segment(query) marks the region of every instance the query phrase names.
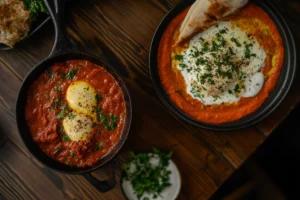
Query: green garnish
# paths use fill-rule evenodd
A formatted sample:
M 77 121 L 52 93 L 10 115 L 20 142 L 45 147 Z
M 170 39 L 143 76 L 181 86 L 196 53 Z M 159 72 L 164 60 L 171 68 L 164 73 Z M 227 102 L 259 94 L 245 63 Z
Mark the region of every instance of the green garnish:
M 47 69 L 46 72 L 50 75 L 50 79 L 53 80 L 54 80 L 54 75 L 52 70 L 51 69 Z
M 59 132 L 62 133 L 64 132 L 63 126 L 59 126 Z
M 57 146 L 54 151 L 53 154 L 54 155 L 56 155 L 60 150 L 61 149 Z
M 66 74 L 62 72 L 58 72 L 57 74 L 64 80 L 66 78 Z
M 60 104 L 62 99 L 59 97 L 57 99 L 52 102 L 52 108 L 53 106 L 56 110 L 58 108 L 59 104 Z
M 45 97 L 46 99 L 50 99 L 50 95 L 48 94 L 46 94 Z
M 61 92 L 61 88 L 57 87 L 52 88 L 57 92 Z
M 28 9 L 30 12 L 30 20 L 32 21 L 36 20 L 36 19 L 39 15 L 43 13 L 48 14 L 48 11 L 45 4 L 43 0 L 23 0 L 23 2 L 27 10 Z
M 73 79 L 77 72 L 78 71 L 76 71 L 72 69 L 67 73 L 66 78 L 68 80 L 69 80 Z
M 71 155 L 73 158 L 77 158 L 77 155 L 72 151 L 71 150 Z
M 108 117 L 106 115 L 102 114 L 99 115 L 100 121 L 100 123 L 106 123 L 108 121 Z
M 69 136 L 65 134 L 64 134 L 62 139 L 67 142 L 70 140 Z
M 60 112 L 57 116 L 57 118 L 62 119 L 60 118 L 64 118 L 64 112 Z
M 99 145 L 95 147 L 95 151 L 96 151 L 100 150 L 103 146 L 103 142 L 102 141 L 98 144 Z
M 171 172 L 167 168 L 173 152 L 162 152 L 154 147 L 152 153 L 153 154 L 143 153 L 136 154 L 132 152 L 129 152 L 130 158 L 129 163 L 125 163 L 123 167 L 125 174 L 125 179 L 129 181 L 132 185 L 135 192 L 139 200 L 145 193 L 151 194 L 153 198 L 157 198 L 163 190 L 171 185 L 170 180 L 170 176 Z M 159 158 L 159 163 L 157 166 L 153 166 L 149 161 L 153 158 Z M 136 169 L 133 173 L 130 169 L 132 164 L 136 166 Z
M 62 110 L 68 110 L 69 109 L 67 104 L 64 105 L 59 108 Z
M 237 39 L 233 37 L 230 39 L 230 40 L 235 43 L 237 47 L 241 47 L 241 45 Z
M 99 102 L 100 100 L 100 96 L 101 95 L 97 94 L 95 96 L 96 101 Z
M 175 57 L 175 60 L 182 61 L 183 59 L 183 55 L 177 55 L 179 54 L 175 55 L 174 59 Z

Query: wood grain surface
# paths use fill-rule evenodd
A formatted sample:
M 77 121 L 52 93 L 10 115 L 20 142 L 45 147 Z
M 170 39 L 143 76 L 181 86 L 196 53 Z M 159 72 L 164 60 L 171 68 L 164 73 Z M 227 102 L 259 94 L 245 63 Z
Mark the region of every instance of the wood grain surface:
M 67 21 L 67 30 L 73 44 L 88 52 L 99 56 L 103 58 L 120 72 L 126 83 L 132 96 L 133 108 L 133 121 L 129 136 L 121 152 L 116 159 L 117 167 L 117 182 L 119 182 L 122 164 L 127 158 L 127 151 L 132 150 L 137 152 L 150 150 L 154 147 L 174 151 L 174 159 L 180 170 L 182 177 L 182 188 L 179 199 L 197 200 L 209 198 L 226 180 L 264 141 L 297 104 L 300 100 L 300 76 L 298 71 L 296 81 L 284 102 L 273 114 L 254 127 L 234 132 L 212 132 L 197 128 L 180 120 L 165 108 L 153 89 L 148 70 L 148 57 L 149 49 L 153 35 L 159 23 L 169 10 L 177 4 L 179 0 L 80 0 L 68 3 Z M 23 144 L 17 130 L 14 111 L 16 97 L 20 86 L 27 73 L 38 63 L 49 55 L 52 48 L 54 36 L 53 25 L 49 22 L 31 38 L 16 46 L 14 50 L 0 51 L 0 195 L 0 199 L 40 199 L 44 200 L 77 199 L 101 199 L 114 200 L 124 199 L 119 185 L 111 191 L 103 194 L 94 189 L 81 175 L 68 175 L 56 172 L 47 168 L 37 161 L 27 150 Z M 299 21 L 300 3 L 292 0 L 287 1 L 275 0 L 275 4 L 281 11 L 294 33 L 300 32 Z M 107 166 L 94 174 L 104 180 L 109 170 Z M 300 34 L 294 34 L 297 42 L 297 46 L 300 47 Z

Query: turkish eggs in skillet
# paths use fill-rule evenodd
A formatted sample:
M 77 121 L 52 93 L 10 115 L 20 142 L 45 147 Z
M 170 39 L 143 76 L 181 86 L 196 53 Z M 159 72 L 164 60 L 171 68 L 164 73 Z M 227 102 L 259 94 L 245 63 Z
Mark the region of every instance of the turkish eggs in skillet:
M 158 66 L 161 82 L 173 103 L 190 116 L 202 122 L 213 124 L 219 124 L 231 122 L 238 120 L 256 111 L 264 102 L 275 86 L 283 63 L 284 51 L 280 35 L 275 24 L 269 16 L 261 8 L 251 3 L 239 11 L 230 16 L 223 19 L 215 24 L 193 36 L 181 44 L 176 43 L 179 33 L 180 26 L 189 11 L 189 8 L 184 11 L 174 18 L 167 28 L 160 42 L 158 57 Z
M 71 60 L 61 63 L 57 63 L 52 66 L 37 79 L 31 86 L 28 93 L 26 105 L 26 118 L 28 126 L 34 141 L 47 155 L 56 160 L 69 166 L 80 167 L 92 166 L 99 160 L 109 153 L 114 146 L 120 141 L 121 136 L 125 122 L 126 112 L 126 106 L 122 91 L 118 83 L 114 78 L 105 68 L 96 65 L 88 61 L 80 60 Z

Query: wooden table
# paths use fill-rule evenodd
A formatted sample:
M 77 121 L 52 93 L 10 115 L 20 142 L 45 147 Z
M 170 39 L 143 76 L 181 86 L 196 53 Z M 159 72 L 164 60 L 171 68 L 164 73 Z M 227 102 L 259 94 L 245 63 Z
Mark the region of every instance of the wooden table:
M 180 199 L 208 199 L 234 171 L 238 169 L 243 163 L 264 141 L 296 105 L 300 99 L 300 70 L 297 75 L 296 80 L 288 96 L 277 110 L 269 117 L 254 127 L 239 131 L 226 133 L 205 131 L 182 121 L 168 111 L 159 99 L 152 86 L 148 69 L 148 53 L 152 37 L 159 23 L 168 11 L 177 4 L 180 0 L 108 0 L 84 0 L 70 3 L 67 14 L 68 31 L 74 43 L 80 47 L 105 59 L 120 71 L 131 93 L 133 102 L 133 121 L 129 137 L 122 151 L 117 158 L 117 175 L 119 176 L 122 163 L 126 158 L 128 150 L 141 151 L 149 151 L 153 146 L 174 152 L 174 160 L 177 164 L 182 174 L 183 184 Z M 4 133 L 6 138 L 0 149 L 0 198 L 14 199 L 107 199 L 111 200 L 124 199 L 119 186 L 107 193 L 103 194 L 97 191 L 81 175 L 67 175 L 50 170 L 37 161 L 26 149 L 18 134 L 14 113 L 16 96 L 23 79 L 33 66 L 49 55 L 53 44 L 54 32 L 52 24 L 48 23 L 42 30 L 35 34 L 32 38 L 21 44 L 14 50 L 0 52 L 0 132 Z M 295 34 L 299 46 L 300 3 L 292 0 L 286 1 L 276 0 L 277 6 L 282 12 Z M 108 169 L 104 168 L 101 172 L 97 172 L 96 176 L 103 178 Z

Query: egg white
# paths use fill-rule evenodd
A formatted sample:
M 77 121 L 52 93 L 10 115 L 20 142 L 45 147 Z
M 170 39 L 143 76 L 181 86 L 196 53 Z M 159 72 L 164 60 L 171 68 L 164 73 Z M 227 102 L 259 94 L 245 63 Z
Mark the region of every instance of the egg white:
M 204 104 L 209 105 L 227 103 L 233 103 L 238 101 L 243 97 L 252 97 L 257 95 L 260 91 L 264 83 L 264 76 L 261 71 L 264 65 L 266 57 L 266 53 L 255 38 L 249 36 L 245 31 L 228 21 L 221 21 L 215 26 L 211 27 L 192 38 L 187 49 L 180 54 L 183 56 L 182 62 L 176 62 L 176 67 L 181 73 L 185 81 L 187 93 Z M 196 64 L 199 56 L 194 58 L 189 55 L 194 53 L 195 48 L 200 50 L 204 48 L 203 44 L 203 40 L 212 43 L 212 41 L 216 39 L 216 34 L 223 29 L 227 29 L 227 32 L 222 35 L 227 44 L 224 48 L 231 48 L 235 55 L 235 59 L 240 60 L 245 59 L 245 45 L 251 43 L 252 45 L 249 49 L 251 54 L 256 56 L 247 60 L 247 65 L 243 65 L 240 70 L 244 75 L 243 80 L 239 80 L 236 74 L 232 74 L 233 78 L 230 80 L 213 79 L 222 90 L 217 96 L 211 95 L 207 91 L 203 89 L 197 93 L 193 92 L 193 87 L 202 88 L 210 85 L 201 84 L 198 77 L 204 75 L 209 72 L 206 70 L 205 65 Z M 209 51 L 200 56 L 213 61 L 212 53 L 213 52 Z M 242 87 L 240 92 L 232 92 L 238 83 Z M 184 64 L 189 67 L 189 70 L 184 69 L 179 64 Z M 230 39 L 235 38 L 241 46 L 237 46 L 235 42 Z M 198 69 L 199 73 L 193 73 L 193 69 Z M 227 66 L 223 66 L 224 69 Z

